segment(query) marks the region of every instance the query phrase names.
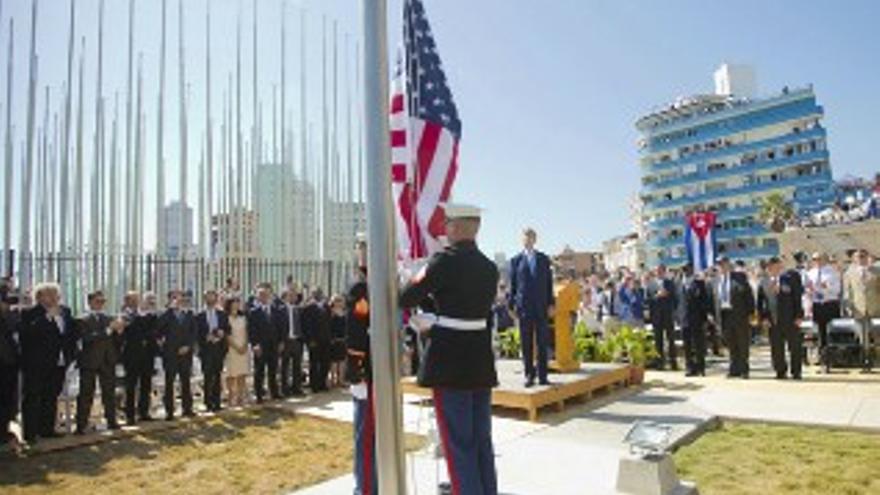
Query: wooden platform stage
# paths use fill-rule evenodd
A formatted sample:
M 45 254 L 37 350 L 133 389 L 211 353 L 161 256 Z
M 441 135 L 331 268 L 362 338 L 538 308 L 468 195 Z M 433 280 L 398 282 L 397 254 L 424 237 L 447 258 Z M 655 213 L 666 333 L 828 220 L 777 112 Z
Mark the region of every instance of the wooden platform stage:
M 598 363 L 583 364 L 579 371 L 561 374 L 551 373 L 549 379 L 552 385 L 527 388 L 524 386 L 523 365 L 520 361 L 508 360 L 500 360 L 497 364 L 500 385 L 493 390 L 492 405 L 501 407 L 527 410 L 529 421 L 536 421 L 540 408 L 553 405 L 557 411 L 563 411 L 566 399 L 589 399 L 595 392 L 617 387 L 629 386 L 630 376 L 629 366 L 624 364 Z M 402 389 L 404 393 L 427 397 L 431 397 L 431 391 L 418 386 L 412 376 L 402 380 Z

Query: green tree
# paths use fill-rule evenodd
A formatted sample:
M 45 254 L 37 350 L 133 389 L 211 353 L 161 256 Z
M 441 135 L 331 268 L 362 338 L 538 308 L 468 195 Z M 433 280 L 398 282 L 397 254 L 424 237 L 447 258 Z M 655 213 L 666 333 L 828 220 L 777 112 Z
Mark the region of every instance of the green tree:
M 787 223 L 795 218 L 796 214 L 793 206 L 785 197 L 782 193 L 774 192 L 760 199 L 758 207 L 758 218 L 770 231 L 778 233 L 783 231 Z

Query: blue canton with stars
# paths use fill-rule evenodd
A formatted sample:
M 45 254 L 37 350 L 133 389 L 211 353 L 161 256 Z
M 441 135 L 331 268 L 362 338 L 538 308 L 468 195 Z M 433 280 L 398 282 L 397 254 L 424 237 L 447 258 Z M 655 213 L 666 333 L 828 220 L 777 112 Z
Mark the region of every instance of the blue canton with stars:
M 461 136 L 461 121 L 444 73 L 423 4 L 421 0 L 406 0 L 404 7 L 404 40 L 408 75 L 409 113 L 426 121 L 440 125 L 450 131 L 458 141 Z

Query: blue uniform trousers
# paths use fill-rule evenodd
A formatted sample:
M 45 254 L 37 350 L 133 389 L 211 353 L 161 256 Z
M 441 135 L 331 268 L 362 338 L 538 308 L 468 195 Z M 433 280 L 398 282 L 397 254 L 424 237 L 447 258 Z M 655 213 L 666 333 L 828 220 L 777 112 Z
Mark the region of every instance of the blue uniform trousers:
M 533 345 L 537 345 L 537 377 L 540 382 L 546 382 L 548 375 L 548 359 L 549 329 L 546 317 L 542 318 L 529 318 L 520 318 L 520 336 L 526 377 L 531 380 L 535 379 L 536 373 L 534 361 L 534 349 Z
M 366 400 L 354 399 L 354 440 L 355 444 L 354 467 L 355 485 L 354 495 L 378 495 L 375 454 L 375 424 L 372 386 L 368 386 L 368 396 Z
M 497 495 L 497 483 L 491 432 L 491 389 L 461 390 L 434 388 L 433 393 L 436 416 L 453 495 Z

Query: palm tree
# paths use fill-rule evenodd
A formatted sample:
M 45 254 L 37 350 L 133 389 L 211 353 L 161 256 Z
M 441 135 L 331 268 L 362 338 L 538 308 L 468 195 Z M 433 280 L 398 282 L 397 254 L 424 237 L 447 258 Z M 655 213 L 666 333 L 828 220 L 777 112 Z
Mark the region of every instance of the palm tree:
M 774 192 L 760 199 L 758 206 L 758 218 L 767 228 L 773 232 L 778 233 L 784 231 L 786 224 L 797 217 L 793 206 L 782 193 Z

